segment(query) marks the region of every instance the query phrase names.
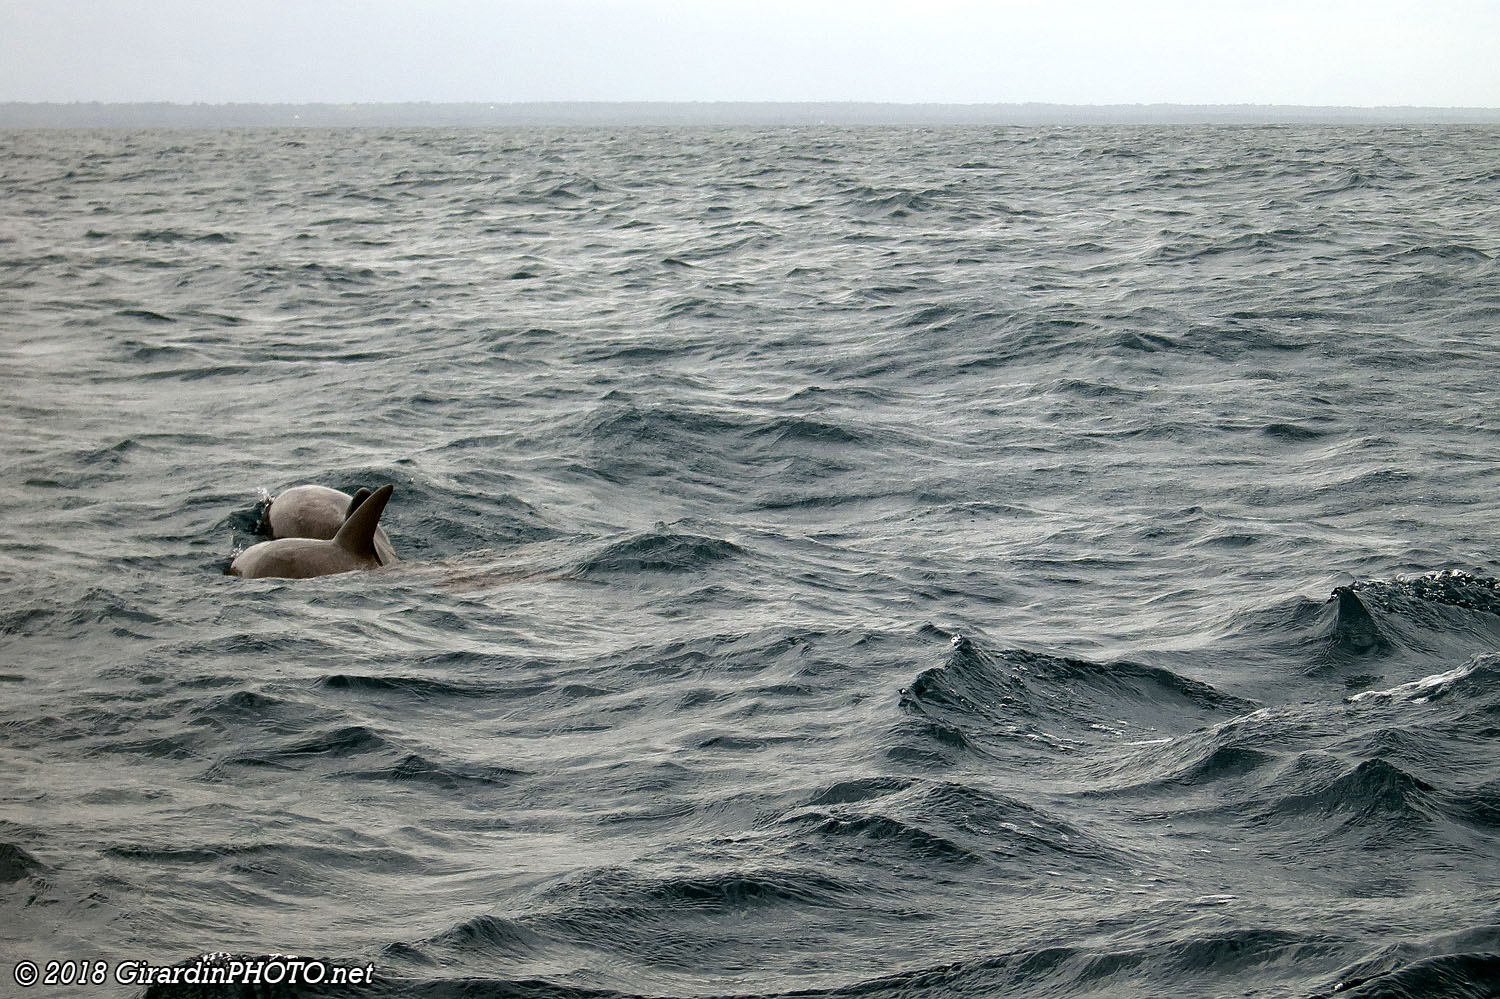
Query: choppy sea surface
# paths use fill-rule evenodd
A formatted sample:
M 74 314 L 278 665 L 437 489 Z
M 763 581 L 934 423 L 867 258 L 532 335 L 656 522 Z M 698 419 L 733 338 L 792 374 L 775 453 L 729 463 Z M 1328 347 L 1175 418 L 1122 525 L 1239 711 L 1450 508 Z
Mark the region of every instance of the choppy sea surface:
M 18 960 L 186 961 L 203 952 L 286 953 L 376 967 L 370 995 L 579 997 L 1496 996 L 1500 982 L 1500 129 L 1448 127 L 1079 127 L 1022 129 L 4 131 L 0 150 L 0 992 Z M 261 538 L 259 495 L 302 483 L 396 488 L 383 522 L 402 561 L 382 570 L 290 582 L 226 577 L 231 556 Z

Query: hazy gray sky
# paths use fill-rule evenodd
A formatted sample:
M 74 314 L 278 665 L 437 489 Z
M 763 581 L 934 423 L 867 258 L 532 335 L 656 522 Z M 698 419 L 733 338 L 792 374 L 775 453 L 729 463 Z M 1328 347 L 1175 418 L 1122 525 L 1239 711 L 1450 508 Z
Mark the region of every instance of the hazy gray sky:
M 1500 0 L 1331 0 L 1196 0 L 1075 0 L 978 2 L 974 0 L 813 0 L 762 2 L 743 0 L 432 0 L 422 3 L 393 0 L 0 0 L 0 101 L 234 101 L 857 100 L 906 102 L 1219 103 L 1500 106 Z

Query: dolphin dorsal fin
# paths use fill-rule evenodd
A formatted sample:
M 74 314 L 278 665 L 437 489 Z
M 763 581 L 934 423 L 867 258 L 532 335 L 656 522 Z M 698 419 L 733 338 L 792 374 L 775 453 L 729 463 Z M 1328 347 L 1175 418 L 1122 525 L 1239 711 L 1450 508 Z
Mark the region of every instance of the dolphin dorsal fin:
M 372 493 L 367 487 L 361 487 L 353 495 L 344 515 L 346 520 Z
M 353 509 L 332 540 L 336 544 L 353 555 L 379 561 L 374 544 L 374 536 L 381 515 L 394 489 L 393 483 L 381 487 Z

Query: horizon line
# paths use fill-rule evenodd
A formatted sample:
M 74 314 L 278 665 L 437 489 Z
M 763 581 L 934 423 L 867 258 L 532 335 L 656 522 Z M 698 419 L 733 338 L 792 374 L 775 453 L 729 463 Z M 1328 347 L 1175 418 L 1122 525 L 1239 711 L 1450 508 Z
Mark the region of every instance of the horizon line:
M 1153 108 L 1268 108 L 1306 110 L 1395 110 L 1500 111 L 1500 105 L 1384 103 L 1376 104 L 1304 103 L 1237 101 L 1231 102 L 1153 101 L 1072 102 L 1035 100 L 994 101 L 990 100 L 907 101 L 864 99 L 767 99 L 745 98 L 723 99 L 530 99 L 518 100 L 484 99 L 443 100 L 427 99 L 357 100 L 316 99 L 304 100 L 104 100 L 92 99 L 46 100 L 0 99 L 0 106 L 64 107 L 77 105 L 198 107 L 293 106 L 357 107 L 422 106 L 574 106 L 583 105 L 628 106 L 724 105 L 735 106 L 813 106 L 948 107 Z
M 1064 104 L 1038 101 L 1014 102 L 763 101 L 423 101 L 305 102 L 115 102 L 93 101 L 43 102 L 0 101 L 0 128 L 468 127 L 737 127 L 944 126 L 1208 125 L 1500 125 L 1500 109 L 1456 106 L 1384 105 L 1187 104 L 1167 102 L 1122 104 Z

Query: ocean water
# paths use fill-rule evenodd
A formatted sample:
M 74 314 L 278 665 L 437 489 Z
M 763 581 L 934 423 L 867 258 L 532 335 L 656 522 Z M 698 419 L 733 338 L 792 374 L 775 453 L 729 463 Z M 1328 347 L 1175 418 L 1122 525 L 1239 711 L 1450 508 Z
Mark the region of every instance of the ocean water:
M 376 968 L 370 995 L 582 997 L 1497 996 L 1500 979 L 1500 129 L 1236 127 L 101 131 L 0 131 L 0 992 L 21 960 L 185 962 L 203 952 L 290 953 Z M 296 582 L 226 577 L 231 556 L 259 539 L 260 493 L 303 483 L 396 488 L 383 522 L 403 561 L 387 569 Z M 87 994 L 138 994 L 114 981 Z

